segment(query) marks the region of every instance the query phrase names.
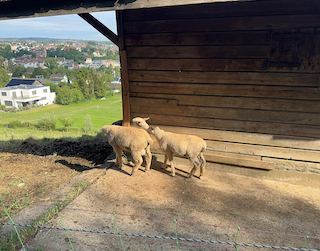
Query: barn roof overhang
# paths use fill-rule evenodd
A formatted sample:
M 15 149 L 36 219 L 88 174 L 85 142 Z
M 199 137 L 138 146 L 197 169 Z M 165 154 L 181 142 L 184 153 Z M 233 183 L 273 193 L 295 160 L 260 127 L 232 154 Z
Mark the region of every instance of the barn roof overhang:
M 79 14 L 103 11 L 118 10 L 135 9 L 159 7 L 207 3 L 235 1 L 249 1 L 247 0 L 160 0 L 100 0 L 84 0 L 80 1 L 76 0 L 49 0 L 45 1 L 35 0 L 31 1 L 19 0 L 0 0 L 0 20 L 18 18 L 36 17 L 51 16 L 71 14 Z

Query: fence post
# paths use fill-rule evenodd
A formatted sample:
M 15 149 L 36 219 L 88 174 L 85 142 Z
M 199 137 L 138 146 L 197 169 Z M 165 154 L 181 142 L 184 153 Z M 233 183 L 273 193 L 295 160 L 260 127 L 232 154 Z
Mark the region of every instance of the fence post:
M 235 245 L 236 251 L 239 251 L 237 245 L 237 240 L 240 229 L 240 227 L 238 227 L 237 233 L 235 239 Z
M 307 240 L 309 237 L 308 235 L 307 235 L 304 242 L 303 248 L 305 248 Z
M 176 219 L 174 219 L 174 223 L 175 231 L 176 238 L 177 250 L 179 251 L 179 245 L 177 233 L 176 224 Z
M 115 218 L 115 212 L 113 212 L 114 226 L 115 224 L 116 230 L 117 231 L 122 247 L 124 251 L 125 251 L 125 250 L 122 240 L 121 236 L 118 230 Z
M 74 249 L 70 238 L 67 230 L 60 216 L 58 211 L 58 207 L 56 205 L 55 207 L 56 211 L 62 225 L 66 233 L 70 244 L 73 251 L 74 251 Z

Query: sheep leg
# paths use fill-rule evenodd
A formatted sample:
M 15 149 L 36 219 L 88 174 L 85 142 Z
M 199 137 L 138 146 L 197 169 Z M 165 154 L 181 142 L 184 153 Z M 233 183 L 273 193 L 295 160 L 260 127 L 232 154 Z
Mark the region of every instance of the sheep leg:
M 140 168 L 143 161 L 142 157 L 139 151 L 138 153 L 136 152 L 131 152 L 133 158 L 135 163 L 134 167 L 133 167 L 131 175 L 133 175 L 136 171 L 137 170 Z
M 175 174 L 175 169 L 173 159 L 173 155 L 171 151 L 170 151 L 168 152 L 167 153 L 168 157 L 172 171 L 172 175 L 174 178 Z
M 165 154 L 165 157 L 162 167 L 164 170 L 167 166 L 167 163 L 168 159 L 167 154 Z
M 205 159 L 203 153 L 200 153 L 200 157 L 199 155 L 200 161 L 200 174 L 199 178 L 204 175 L 205 171 L 206 160 Z
M 119 147 L 115 147 L 115 145 L 113 148 L 116 154 L 116 166 L 118 166 L 121 171 L 122 169 L 122 151 Z
M 150 145 L 148 145 L 146 149 L 146 153 L 145 157 L 146 161 L 146 169 L 145 169 L 146 171 L 150 170 L 151 163 L 152 159 L 152 155 L 150 149 Z
M 191 178 L 199 167 L 200 166 L 200 162 L 197 156 L 192 156 L 190 157 L 189 158 L 189 159 L 193 165 L 193 167 L 188 178 Z M 201 174 L 200 175 L 201 177 Z

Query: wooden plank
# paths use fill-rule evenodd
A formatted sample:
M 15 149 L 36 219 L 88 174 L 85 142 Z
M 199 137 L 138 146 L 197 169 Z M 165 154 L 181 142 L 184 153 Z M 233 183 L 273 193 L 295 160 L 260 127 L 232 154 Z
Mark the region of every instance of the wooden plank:
M 213 107 L 226 108 L 249 109 L 253 109 L 275 111 L 304 112 L 320 113 L 320 102 L 311 100 L 312 101 L 297 99 L 298 100 L 278 99 L 267 98 L 235 97 L 229 96 L 225 97 L 221 96 L 183 95 L 166 94 L 138 93 L 132 93 L 130 99 L 130 103 L 133 105 L 137 105 L 142 104 L 156 106 L 159 104 L 163 105 L 170 104 L 177 106 L 192 106 Z
M 128 61 L 128 69 L 145 70 L 179 70 L 186 71 L 184 70 L 201 71 L 258 71 L 267 69 L 268 60 L 262 59 L 191 59 L 162 59 L 140 58 L 133 58 Z
M 246 97 L 269 98 L 285 99 L 308 100 L 320 100 L 320 90 L 315 82 L 314 87 L 304 87 L 282 86 L 266 86 L 248 85 L 218 84 L 182 83 L 170 83 L 160 82 L 156 83 L 152 82 L 131 82 L 130 85 L 131 96 L 139 96 L 143 95 L 148 98 L 150 95 L 161 94 L 169 95 L 177 94 L 181 95 L 185 94 L 192 95 L 218 96 L 239 97 Z M 315 77 L 314 81 L 316 81 Z
M 125 33 L 146 33 L 191 32 L 197 32 L 201 31 L 206 32 L 214 31 L 218 32 L 225 31 L 264 30 L 283 29 L 316 28 L 320 26 L 320 14 L 306 14 L 302 15 L 264 16 L 257 16 L 233 17 L 211 18 L 188 19 L 172 20 L 134 21 L 136 22 L 125 22 Z
M 200 45 L 204 46 L 209 45 L 270 45 L 271 33 L 270 31 L 245 31 L 241 32 L 210 32 L 200 33 L 196 32 L 190 33 L 179 33 L 145 34 L 127 34 L 125 40 L 126 46 L 153 46 L 157 45 L 166 46 L 181 46 Z
M 305 172 L 316 173 L 320 174 L 320 164 L 318 163 L 307 162 L 290 160 L 277 159 L 265 157 L 263 157 L 263 161 L 270 162 L 275 164 L 275 169 L 280 170 L 292 170 L 301 172 Z
M 169 107 L 160 105 L 161 103 L 154 100 L 155 103 L 153 107 L 149 104 L 141 103 L 141 102 L 136 105 L 131 103 L 136 98 L 130 98 L 130 109 L 134 113 L 153 114 L 164 115 L 179 116 L 187 118 L 187 117 L 210 118 L 225 120 L 235 120 L 253 122 L 281 123 L 284 124 L 311 125 L 320 125 L 320 113 L 304 113 L 294 112 L 276 111 L 258 110 L 223 108 L 206 107 L 194 106 L 179 106 L 173 105 Z
M 231 120 L 226 120 L 207 118 L 190 117 L 170 116 L 150 114 L 136 113 L 131 112 L 131 119 L 135 117 L 148 117 L 152 116 L 153 123 L 159 125 L 174 126 L 189 127 L 206 129 L 225 130 L 232 131 L 256 133 L 273 134 L 273 135 L 305 137 L 316 138 L 320 138 L 320 127 L 318 126 L 297 125 L 291 124 L 268 123 L 264 122 L 254 122 Z
M 161 129 L 171 132 L 178 133 L 194 135 L 198 136 L 206 140 L 221 141 L 223 142 L 240 143 L 256 145 L 270 146 L 288 148 L 292 148 L 308 150 L 320 150 L 320 138 L 314 138 L 296 137 L 276 135 L 266 134 L 251 133 L 241 132 L 225 131 L 221 130 L 212 130 L 194 128 L 182 127 L 169 126 L 161 125 Z M 155 127 L 156 126 L 153 122 L 153 117 L 151 114 L 150 120 L 151 126 Z M 257 155 L 256 157 L 260 159 Z
M 309 68 L 307 69 L 314 71 L 320 71 L 320 33 L 320 28 L 316 28 L 318 29 L 314 29 L 314 32 L 313 43 L 311 47 L 309 63 Z
M 280 1 L 276 0 L 274 1 L 252 1 L 219 3 L 211 4 L 188 5 L 176 7 L 168 7 L 159 9 L 155 8 L 144 10 L 139 9 L 127 11 L 126 10 L 125 21 L 140 20 L 169 19 L 178 19 L 187 17 L 191 19 L 196 18 L 204 18 L 215 16 L 215 17 L 248 16 L 264 15 L 303 14 L 320 13 L 319 1 L 315 0 L 309 0 L 306 2 L 302 2 L 299 0 L 282 0 Z
M 168 58 L 177 59 L 184 58 L 191 59 L 202 58 L 200 59 L 207 58 L 257 58 L 268 59 L 269 57 L 270 45 L 260 45 L 224 46 L 225 45 L 217 46 L 184 46 L 180 45 L 178 46 L 150 46 L 128 47 L 127 49 L 129 58 L 135 57 L 136 58 Z
M 295 29 L 291 30 L 285 29 L 287 30 L 276 31 L 278 30 L 273 31 L 271 43 L 270 54 L 269 70 L 277 70 L 290 71 L 294 70 L 305 71 L 310 71 L 309 66 L 309 60 L 311 48 L 313 41 L 313 37 L 314 29 Z
M 253 168 L 268 170 L 270 170 L 274 169 L 275 164 L 271 162 L 260 161 L 242 158 L 238 158 L 229 156 L 222 156 L 217 153 L 213 154 L 214 153 L 206 153 L 204 154 L 206 161 L 211 162 L 227 164 L 231 165 L 248 167 Z
M 141 83 L 144 82 L 170 82 L 175 83 L 179 82 L 184 83 L 203 83 L 226 84 L 235 84 L 258 85 L 264 85 L 301 86 L 318 87 L 319 74 L 292 73 L 281 73 L 249 72 L 205 72 L 173 71 L 155 71 L 129 70 L 129 80 L 135 82 L 141 82 L 139 83 L 135 83 L 135 86 L 149 85 L 149 83 Z M 154 87 L 151 92 L 155 92 Z M 202 92 L 201 90 L 197 90 L 197 92 Z
M 320 163 L 320 151 L 311 150 L 307 150 L 287 148 L 275 147 L 256 145 L 244 144 L 225 142 L 207 141 L 207 146 L 208 150 L 236 153 L 241 154 L 254 155 L 264 157 L 279 158 L 283 159 L 307 161 Z
M 258 161 L 261 161 L 262 159 L 262 157 L 261 156 L 257 156 L 242 154 L 235 153 L 223 152 L 219 152 L 210 150 L 206 150 L 204 153 L 205 157 L 207 155 L 213 156 L 230 157 L 228 158 L 242 159 Z

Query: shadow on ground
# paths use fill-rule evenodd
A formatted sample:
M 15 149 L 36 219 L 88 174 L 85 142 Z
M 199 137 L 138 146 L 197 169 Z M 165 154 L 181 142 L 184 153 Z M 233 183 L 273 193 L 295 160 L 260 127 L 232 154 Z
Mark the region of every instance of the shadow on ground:
M 30 154 L 40 156 L 52 156 L 75 157 L 82 158 L 90 162 L 98 168 L 103 164 L 105 160 L 113 151 L 112 147 L 108 143 L 105 137 L 101 136 L 99 136 L 92 138 L 80 138 L 76 139 L 72 138 L 63 138 L 52 140 L 40 140 L 29 138 L 23 141 L 16 141 L 12 140 L 8 143 L 4 144 L 5 143 L 0 144 L 0 152 L 5 152 L 19 154 Z M 63 160 L 59 160 L 61 164 L 65 165 L 72 169 L 80 172 L 85 171 L 92 168 L 73 163 Z

